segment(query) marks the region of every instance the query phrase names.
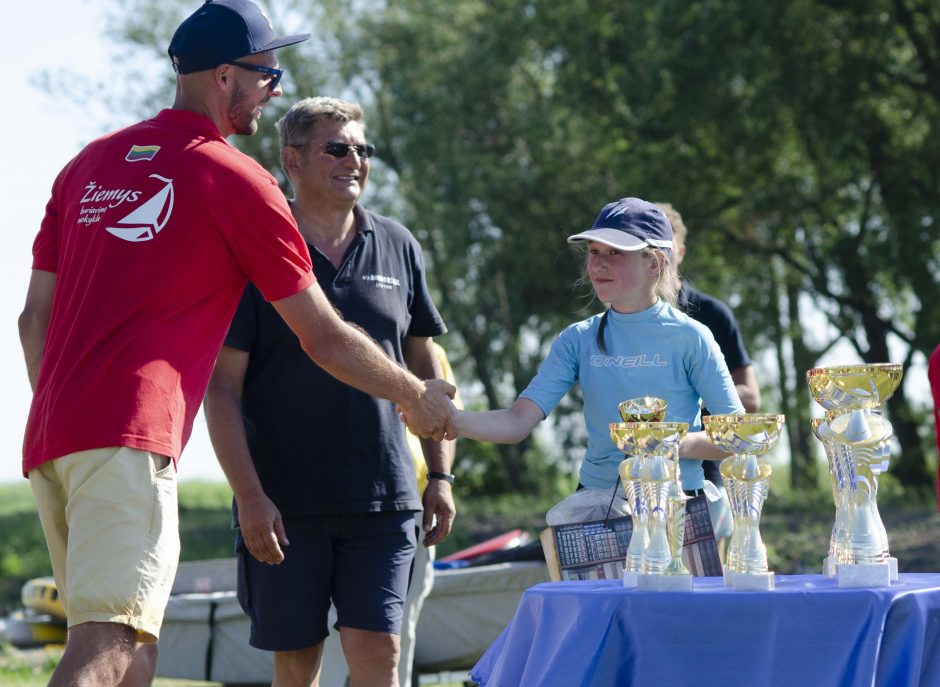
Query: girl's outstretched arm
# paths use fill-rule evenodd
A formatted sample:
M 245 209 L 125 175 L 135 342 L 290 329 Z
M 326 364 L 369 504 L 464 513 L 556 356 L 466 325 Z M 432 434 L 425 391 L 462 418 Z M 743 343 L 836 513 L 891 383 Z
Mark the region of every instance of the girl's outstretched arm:
M 468 438 L 496 443 L 513 444 L 518 443 L 527 437 L 536 425 L 546 417 L 541 410 L 534 402 L 523 398 L 516 401 L 510 408 L 492 411 L 471 411 L 461 410 L 457 411 L 456 424 L 458 435 Z

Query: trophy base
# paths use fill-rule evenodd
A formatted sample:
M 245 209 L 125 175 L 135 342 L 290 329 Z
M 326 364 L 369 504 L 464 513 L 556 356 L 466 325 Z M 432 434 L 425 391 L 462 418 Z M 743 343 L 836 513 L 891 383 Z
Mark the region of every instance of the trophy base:
M 891 582 L 898 582 L 898 560 L 894 557 L 890 557 L 886 560 L 890 568 L 890 578 Z
M 730 581 L 730 585 L 734 590 L 751 591 L 772 591 L 775 587 L 775 577 L 773 572 L 759 573 L 747 573 L 732 571 L 726 571 L 726 579 Z
M 838 588 L 855 588 L 886 587 L 891 585 L 891 566 L 889 562 L 870 564 L 841 564 L 837 566 Z
M 638 585 L 638 580 L 640 573 L 636 571 L 629 571 L 624 568 L 623 575 L 623 586 L 626 588 L 636 588 Z
M 828 556 L 823 560 L 822 569 L 822 575 L 829 577 L 835 577 L 837 574 L 837 565 L 834 559 Z
M 692 591 L 693 588 L 691 575 L 682 575 L 640 574 L 638 578 L 638 586 L 640 590 L 647 591 Z

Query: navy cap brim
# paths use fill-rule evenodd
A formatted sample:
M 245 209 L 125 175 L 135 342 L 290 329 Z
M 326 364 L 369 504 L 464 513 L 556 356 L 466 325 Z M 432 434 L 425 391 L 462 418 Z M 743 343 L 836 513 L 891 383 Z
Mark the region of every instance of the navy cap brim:
M 303 42 L 309 39 L 311 35 L 310 33 L 304 33 L 280 37 L 252 53 L 255 54 L 289 46 Z
M 574 243 L 584 241 L 595 241 L 623 251 L 637 251 L 649 246 L 647 242 L 619 229 L 605 228 L 593 229 L 570 236 L 567 240 L 568 243 Z

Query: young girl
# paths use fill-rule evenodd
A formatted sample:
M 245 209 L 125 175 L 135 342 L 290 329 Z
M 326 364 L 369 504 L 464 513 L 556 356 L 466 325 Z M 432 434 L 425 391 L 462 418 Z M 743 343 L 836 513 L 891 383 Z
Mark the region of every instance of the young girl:
M 609 488 L 618 481 L 618 467 L 624 456 L 610 438 L 608 424 L 620 421 L 618 403 L 631 398 L 654 395 L 667 401 L 665 421 L 689 422 L 689 432 L 679 447 L 682 488 L 690 495 L 698 495 L 704 487 L 701 459 L 720 460 L 727 456 L 712 445 L 702 430 L 700 400 L 715 414 L 744 412 L 722 355 L 708 329 L 674 308 L 680 284 L 672 257 L 673 235 L 670 223 L 658 206 L 638 198 L 625 198 L 605 205 L 590 230 L 568 237 L 568 242 L 588 242 L 587 272 L 599 300 L 610 306 L 604 313 L 567 327 L 558 337 L 534 379 L 509 409 L 482 412 L 458 411 L 457 426 L 460 436 L 499 443 L 519 443 L 548 415 L 576 381 L 581 386 L 588 437 L 587 450 L 580 469 L 580 485 L 589 488 Z

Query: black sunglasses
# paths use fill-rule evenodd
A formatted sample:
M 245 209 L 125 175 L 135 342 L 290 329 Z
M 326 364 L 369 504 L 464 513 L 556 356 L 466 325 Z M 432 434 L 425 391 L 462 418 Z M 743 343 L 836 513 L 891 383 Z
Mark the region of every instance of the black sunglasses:
M 375 152 L 375 145 L 371 144 L 350 144 L 339 142 L 329 142 L 324 145 L 324 152 L 336 158 L 344 158 L 348 155 L 350 150 L 355 150 L 358 156 L 363 159 L 372 157 Z
M 271 68 L 259 65 L 235 61 L 225 63 L 243 69 L 268 75 L 272 77 L 267 84 L 268 91 L 272 91 L 276 89 L 285 71 L 279 69 Z

